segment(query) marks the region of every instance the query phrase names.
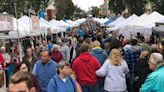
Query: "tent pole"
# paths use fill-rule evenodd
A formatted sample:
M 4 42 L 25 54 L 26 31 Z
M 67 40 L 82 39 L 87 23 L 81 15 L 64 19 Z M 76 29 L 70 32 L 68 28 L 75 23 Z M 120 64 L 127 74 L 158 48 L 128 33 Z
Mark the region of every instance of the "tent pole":
M 17 30 L 18 41 L 19 53 L 19 58 L 20 56 L 19 61 L 23 61 L 22 60 L 21 49 L 22 51 L 21 46 L 20 39 L 18 38 L 20 38 L 19 34 L 19 30 L 18 26 L 19 28 L 18 24 L 18 20 L 16 21 L 17 27 L 16 31 Z M 14 0 L 14 5 L 15 15 L 16 19 L 18 19 L 17 10 L 16 4 L 16 0 Z

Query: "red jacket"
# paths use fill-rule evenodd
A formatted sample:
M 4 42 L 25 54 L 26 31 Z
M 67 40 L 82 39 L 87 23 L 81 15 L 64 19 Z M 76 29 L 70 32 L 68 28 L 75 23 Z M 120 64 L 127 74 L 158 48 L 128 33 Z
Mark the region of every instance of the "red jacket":
M 63 59 L 62 53 L 60 51 L 54 52 L 56 51 L 52 51 L 51 55 L 51 59 L 58 63 L 60 61 Z
M 97 77 L 95 72 L 100 68 L 100 64 L 98 60 L 88 52 L 83 52 L 85 53 L 81 53 L 79 57 L 76 59 L 75 60 L 72 66 L 72 68 L 75 73 L 77 77 L 77 81 L 79 84 L 88 85 L 93 85 L 97 83 L 98 77 Z
M 2 53 L 0 53 L 0 64 L 4 70 L 5 67 L 5 62 L 3 58 Z

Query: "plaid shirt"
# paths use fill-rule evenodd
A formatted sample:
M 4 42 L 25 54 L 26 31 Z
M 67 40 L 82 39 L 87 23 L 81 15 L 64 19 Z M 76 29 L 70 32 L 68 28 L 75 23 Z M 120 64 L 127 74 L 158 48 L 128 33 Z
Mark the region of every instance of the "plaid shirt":
M 139 60 L 139 57 L 142 50 L 142 48 L 138 46 L 132 46 L 131 48 L 126 50 L 124 54 L 124 58 L 128 65 L 129 71 L 129 76 L 128 76 L 134 83 L 134 79 L 136 75 L 136 64 Z

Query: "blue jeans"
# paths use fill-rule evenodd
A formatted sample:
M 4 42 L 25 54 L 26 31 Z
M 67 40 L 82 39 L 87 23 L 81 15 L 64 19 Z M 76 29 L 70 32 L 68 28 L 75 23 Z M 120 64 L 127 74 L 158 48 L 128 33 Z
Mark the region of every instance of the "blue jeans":
M 81 85 L 82 91 L 83 92 L 100 92 L 99 89 L 100 89 L 98 85 L 99 84 L 94 84 L 96 85 Z

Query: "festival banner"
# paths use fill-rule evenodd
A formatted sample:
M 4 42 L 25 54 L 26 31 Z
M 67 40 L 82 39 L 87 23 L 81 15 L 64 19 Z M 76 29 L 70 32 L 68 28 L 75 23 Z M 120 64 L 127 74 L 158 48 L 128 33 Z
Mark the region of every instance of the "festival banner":
M 0 14 L 0 32 L 11 31 L 13 30 L 13 17 L 10 15 L 4 14 Z
M 32 32 L 37 31 L 40 29 L 39 18 L 38 16 L 31 16 L 32 22 Z

